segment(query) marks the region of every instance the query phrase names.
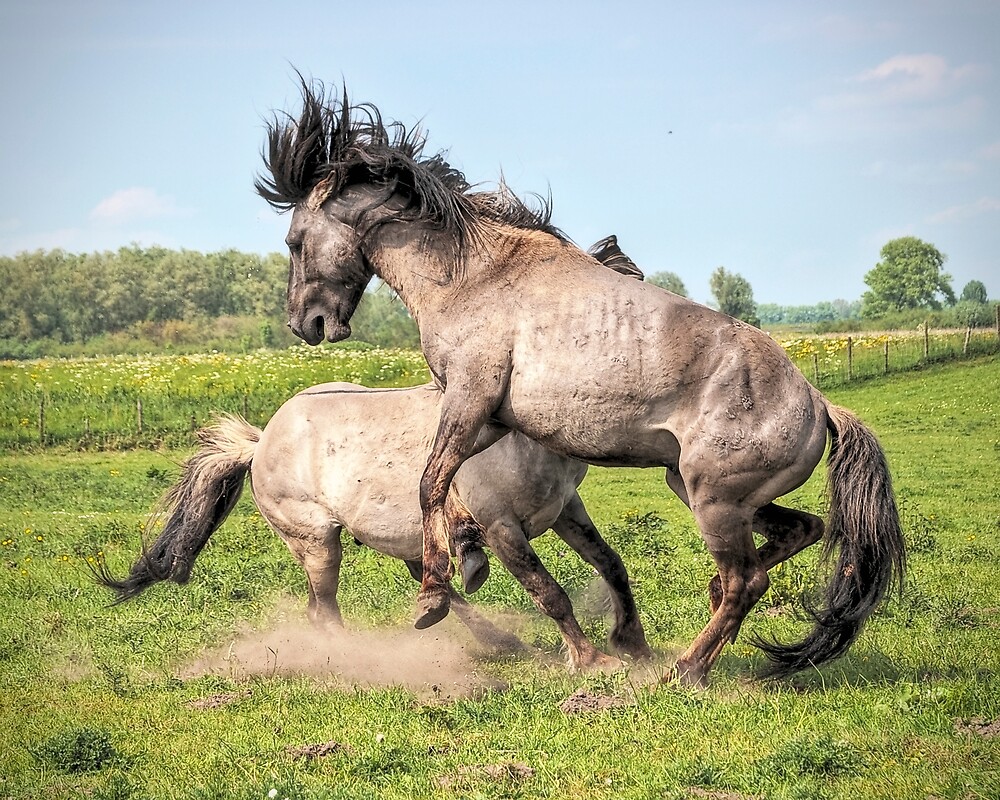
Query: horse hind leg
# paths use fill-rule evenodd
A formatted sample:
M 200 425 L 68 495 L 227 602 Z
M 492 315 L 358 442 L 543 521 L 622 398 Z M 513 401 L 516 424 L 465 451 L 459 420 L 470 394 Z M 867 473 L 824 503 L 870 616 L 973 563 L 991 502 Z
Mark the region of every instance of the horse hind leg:
M 584 634 L 574 614 L 571 601 L 565 591 L 546 569 L 532 548 L 520 527 L 509 523 L 498 526 L 492 526 L 487 533 L 488 543 L 505 567 L 523 587 L 540 611 L 553 620 L 559 629 L 569 654 L 570 665 L 575 670 L 600 669 L 615 669 L 621 667 L 621 662 L 599 650 Z
M 753 520 L 753 530 L 761 535 L 767 540 L 757 551 L 759 559 L 768 571 L 820 540 L 824 532 L 824 523 L 822 519 L 812 514 L 771 503 L 757 511 Z M 709 583 L 710 606 L 713 614 L 722 602 L 722 583 L 720 575 L 716 575 Z
M 704 686 L 711 668 L 727 644 L 735 641 L 744 620 L 750 610 L 766 591 L 769 584 L 768 576 L 755 548 L 752 535 L 753 511 L 743 506 L 713 498 L 713 502 L 693 503 L 693 510 L 703 538 L 718 568 L 722 590 L 721 600 L 708 623 L 678 660 L 675 669 L 676 677 L 685 685 Z
M 336 630 L 344 626 L 337 598 L 342 557 L 341 526 L 333 526 L 324 536 L 295 536 L 279 531 L 279 535 L 306 573 L 308 586 L 307 618 L 316 628 Z
M 609 643 L 613 650 L 640 659 L 652 658 L 653 652 L 647 642 L 631 589 L 627 572 L 621 558 L 603 538 L 589 516 L 579 495 L 575 495 L 552 525 L 552 530 L 580 555 L 583 559 L 597 570 L 609 588 L 614 612 L 614 623 L 609 634 Z

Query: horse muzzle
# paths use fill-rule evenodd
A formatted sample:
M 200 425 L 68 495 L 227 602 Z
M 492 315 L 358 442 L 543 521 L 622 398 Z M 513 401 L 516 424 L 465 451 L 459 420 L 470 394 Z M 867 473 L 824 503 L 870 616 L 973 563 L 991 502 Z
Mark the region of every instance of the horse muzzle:
M 337 342 L 349 338 L 352 332 L 349 324 L 327 319 L 321 314 L 314 314 L 301 321 L 290 320 L 289 326 L 294 334 L 311 346 L 315 346 L 326 340 L 330 342 Z

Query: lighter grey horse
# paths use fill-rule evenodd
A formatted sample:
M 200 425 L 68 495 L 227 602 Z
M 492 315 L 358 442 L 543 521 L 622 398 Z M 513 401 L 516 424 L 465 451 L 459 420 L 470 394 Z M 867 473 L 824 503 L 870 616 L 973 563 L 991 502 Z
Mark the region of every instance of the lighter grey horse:
M 820 664 L 845 652 L 891 586 L 901 582 L 906 555 L 888 468 L 877 439 L 853 414 L 828 402 L 799 372 L 776 343 L 759 330 L 692 301 L 602 268 L 551 225 L 548 205 L 536 212 L 506 190 L 478 193 L 440 155 L 424 156 L 422 136 L 398 124 L 385 126 L 375 106 L 350 106 L 303 81 L 301 114 L 275 118 L 269 128 L 264 173 L 256 189 L 275 208 L 293 211 L 286 240 L 290 253 L 288 302 L 291 330 L 311 344 L 348 337 L 350 317 L 373 273 L 396 291 L 418 323 L 424 356 L 445 397 L 434 445 L 420 484 L 424 539 L 423 571 L 416 626 L 433 624 L 449 612 L 449 530 L 470 523 L 467 509 L 446 505 L 450 483 L 491 418 L 567 456 L 595 464 L 665 468 L 667 484 L 690 508 L 719 571 L 710 584 L 712 618 L 677 661 L 676 674 L 683 682 L 700 686 L 727 643 L 734 641 L 747 614 L 769 587 L 768 570 L 824 536 L 824 522 L 814 515 L 776 505 L 774 501 L 803 484 L 821 461 L 829 437 L 830 514 L 826 528 L 826 553 L 837 555 L 820 606 L 810 609 L 816 624 L 800 643 L 758 643 L 784 673 Z M 766 540 L 758 549 L 753 531 Z
M 330 383 L 309 388 L 283 404 L 262 431 L 237 417 L 226 417 L 200 432 L 201 447 L 185 464 L 181 478 L 167 496 L 167 516 L 162 533 L 121 581 L 104 572 L 98 577 L 124 600 L 159 580 L 187 581 L 197 556 L 238 500 L 248 473 L 256 506 L 305 570 L 309 586 L 308 616 L 315 624 L 341 626 L 337 595 L 342 556 L 341 532 L 346 529 L 360 543 L 405 562 L 417 581 L 421 576 L 422 528 L 417 486 L 438 424 L 442 394 L 432 386 L 403 389 L 370 389 L 347 383 Z M 538 558 L 528 541 L 551 528 L 602 575 L 609 588 L 614 618 L 608 641 L 616 652 L 638 658 L 651 657 L 622 562 L 595 528 L 576 490 L 588 470 L 585 464 L 557 455 L 521 435 L 511 434 L 465 463 L 454 485 L 485 529 L 485 541 L 543 612 L 557 622 L 573 668 L 608 668 L 622 664 L 595 647 L 582 632 L 566 594 Z M 510 647 L 515 639 L 496 630 L 449 585 L 449 597 L 461 619 L 478 638 Z

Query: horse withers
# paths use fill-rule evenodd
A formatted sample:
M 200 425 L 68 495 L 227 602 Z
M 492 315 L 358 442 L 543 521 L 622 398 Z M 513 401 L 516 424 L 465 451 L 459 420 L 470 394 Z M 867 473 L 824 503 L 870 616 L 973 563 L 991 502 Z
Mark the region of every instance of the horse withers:
M 104 570 L 98 577 L 123 600 L 162 580 L 188 581 L 196 557 L 236 504 L 249 474 L 254 501 L 262 516 L 279 535 L 308 575 L 308 618 L 319 627 L 342 625 L 337 596 L 342 556 L 342 530 L 378 552 L 403 560 L 416 580 L 421 579 L 422 530 L 418 486 L 440 415 L 441 393 L 432 386 L 403 389 L 369 389 L 348 383 L 329 383 L 308 388 L 282 405 L 262 431 L 237 417 L 226 417 L 199 432 L 201 447 L 184 465 L 182 476 L 166 497 L 166 520 L 160 535 L 136 561 L 128 576 L 120 581 Z M 576 491 L 587 471 L 585 464 L 554 454 L 520 434 L 511 433 L 468 461 L 455 479 L 455 488 L 485 528 L 485 543 L 525 589 L 540 610 L 554 620 L 562 634 L 573 669 L 606 668 L 621 665 L 588 641 L 575 617 L 570 599 L 541 562 L 528 542 L 551 528 L 603 577 L 609 588 L 614 618 L 608 641 L 615 652 L 637 658 L 651 657 L 622 561 L 600 535 Z M 512 647 L 516 641 L 476 613 L 464 598 L 449 585 L 449 597 L 460 618 L 480 640 Z
M 288 307 L 291 329 L 310 344 L 349 337 L 351 316 L 369 279 L 376 274 L 396 291 L 418 323 L 423 353 L 444 397 L 433 447 L 420 483 L 424 541 L 423 574 L 416 625 L 431 625 L 449 612 L 449 529 L 457 524 L 446 508 L 449 488 L 459 467 L 473 451 L 481 429 L 493 419 L 569 457 L 596 464 L 665 468 L 667 484 L 690 508 L 719 572 L 710 582 L 712 617 L 675 665 L 678 678 L 700 686 L 725 646 L 735 639 L 747 614 L 769 587 L 768 570 L 825 536 L 825 554 L 836 559 L 819 605 L 810 609 L 815 625 L 802 641 L 788 645 L 758 641 L 780 675 L 820 664 L 845 653 L 890 587 L 902 581 L 906 554 L 888 467 L 875 435 L 850 412 L 833 405 L 811 386 L 774 341 L 756 328 L 671 293 L 606 270 L 552 226 L 549 204 L 533 210 L 502 186 L 495 192 L 477 191 L 439 155 L 426 156 L 422 135 L 397 124 L 386 126 L 374 105 L 355 106 L 303 81 L 299 116 L 275 117 L 269 128 L 264 174 L 257 182 L 258 193 L 278 210 L 290 210 Z M 829 440 L 830 513 L 827 523 L 811 514 L 779 506 L 774 502 L 804 483 L 820 462 Z M 757 548 L 754 531 L 767 540 Z

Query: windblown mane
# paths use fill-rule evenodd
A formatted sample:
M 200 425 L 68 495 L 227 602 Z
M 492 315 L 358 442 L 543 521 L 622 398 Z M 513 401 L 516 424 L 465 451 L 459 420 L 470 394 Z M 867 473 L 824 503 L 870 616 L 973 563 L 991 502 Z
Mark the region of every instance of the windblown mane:
M 448 164 L 442 153 L 424 156 L 425 136 L 419 128 L 408 129 L 400 122 L 385 124 L 378 109 L 373 104 L 350 105 L 345 88 L 338 99 L 319 82 L 311 84 L 299 75 L 303 106 L 297 118 L 288 113 L 275 113 L 267 127 L 267 144 L 262 154 L 267 173 L 256 178 L 255 191 L 278 211 L 286 211 L 305 201 L 317 206 L 353 184 L 368 184 L 384 188 L 387 196 L 396 193 L 410 196 L 410 203 L 394 217 L 403 220 L 422 220 L 454 235 L 459 248 L 484 234 L 484 223 L 497 223 L 523 229 L 544 231 L 564 240 L 565 236 L 551 224 L 551 199 L 541 198 L 537 210 L 519 198 L 501 181 L 496 191 L 473 191 L 462 172 Z

